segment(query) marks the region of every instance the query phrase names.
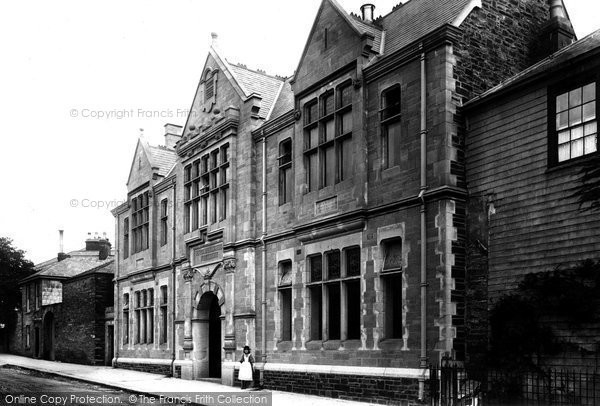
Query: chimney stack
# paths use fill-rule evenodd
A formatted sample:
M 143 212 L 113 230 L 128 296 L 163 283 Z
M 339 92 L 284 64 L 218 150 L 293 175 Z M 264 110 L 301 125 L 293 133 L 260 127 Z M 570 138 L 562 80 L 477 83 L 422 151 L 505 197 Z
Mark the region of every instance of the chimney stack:
M 57 257 L 58 262 L 59 262 L 69 257 L 69 255 L 66 255 L 64 252 L 63 236 L 64 230 L 59 230 L 59 251 Z
M 548 0 L 548 4 L 550 9 L 550 19 L 541 27 L 542 53 L 541 58 L 546 57 L 556 52 L 562 48 L 573 43 L 576 39 L 575 32 L 564 8 L 564 4 L 562 0 Z
M 181 140 L 182 136 L 182 127 L 178 125 L 168 123 L 164 125 L 165 129 L 165 146 L 170 149 L 174 149 L 177 142 Z
M 374 14 L 375 6 L 376 5 L 367 3 L 367 4 L 362 5 L 361 8 L 362 20 L 368 22 L 373 22 L 374 18 Z
M 91 233 L 88 233 L 88 239 L 85 241 L 86 245 L 86 251 L 99 251 L 99 260 L 105 260 L 110 254 L 111 248 L 111 244 L 106 236 L 105 232 L 103 238 L 99 237 L 97 231 L 94 238 L 91 237 Z

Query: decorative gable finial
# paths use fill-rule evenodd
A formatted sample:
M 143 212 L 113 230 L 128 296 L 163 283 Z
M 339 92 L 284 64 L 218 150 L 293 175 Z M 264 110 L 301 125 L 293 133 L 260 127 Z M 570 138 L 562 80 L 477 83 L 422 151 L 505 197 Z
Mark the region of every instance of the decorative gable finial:
M 213 47 L 217 46 L 218 42 L 218 34 L 214 32 L 211 32 L 211 46 Z

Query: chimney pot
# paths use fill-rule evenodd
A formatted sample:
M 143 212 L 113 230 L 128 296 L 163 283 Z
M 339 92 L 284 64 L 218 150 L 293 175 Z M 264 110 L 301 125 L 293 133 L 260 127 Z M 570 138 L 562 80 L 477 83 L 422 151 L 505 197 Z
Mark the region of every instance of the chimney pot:
M 576 36 L 571 23 L 566 14 L 562 0 L 548 0 L 548 4 L 550 8 L 550 19 L 541 27 L 540 34 L 541 39 L 540 44 L 539 57 L 540 59 L 550 55 L 575 41 Z
M 566 18 L 565 12 L 563 6 L 562 0 L 549 0 L 550 6 L 550 17 L 551 19 L 558 18 Z
M 59 251 L 57 257 L 58 262 L 59 262 L 69 257 L 69 255 L 66 255 L 64 252 L 63 236 L 64 230 L 59 230 Z
M 375 5 L 373 4 L 368 3 L 363 5 L 362 5 L 360 9 L 361 9 L 362 20 L 368 22 L 372 22 L 374 19 L 374 15 Z

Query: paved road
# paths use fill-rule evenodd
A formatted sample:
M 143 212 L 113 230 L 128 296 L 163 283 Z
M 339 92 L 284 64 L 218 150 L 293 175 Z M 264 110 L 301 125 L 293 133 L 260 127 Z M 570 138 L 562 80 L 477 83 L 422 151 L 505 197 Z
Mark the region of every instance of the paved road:
M 93 405 L 98 406 L 98 402 L 80 402 L 83 396 L 89 395 L 97 399 L 104 395 L 106 400 L 114 398 L 114 402 L 105 403 L 130 405 L 143 404 L 137 401 L 131 402 L 136 396 L 124 391 L 69 379 L 39 372 L 13 367 L 0 367 L 0 406 L 27 403 L 32 402 L 23 402 L 24 398 L 18 399 L 19 396 L 29 396 L 34 393 L 37 400 L 36 404 L 57 405 L 62 405 L 60 398 L 68 396 L 67 405 Z M 58 395 L 56 401 L 40 399 L 41 395 L 53 396 Z M 71 393 L 78 398 L 70 398 Z

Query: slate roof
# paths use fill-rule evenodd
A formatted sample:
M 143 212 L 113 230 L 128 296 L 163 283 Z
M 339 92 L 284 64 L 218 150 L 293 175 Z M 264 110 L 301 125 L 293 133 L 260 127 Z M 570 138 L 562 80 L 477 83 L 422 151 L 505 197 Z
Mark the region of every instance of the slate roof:
M 348 14 L 340 4 L 335 0 L 329 0 L 330 2 L 338 11 L 350 24 L 357 31 L 361 34 L 367 33 L 371 34 L 374 38 L 374 40 L 372 48 L 375 52 L 379 53 L 381 43 L 382 33 L 382 29 L 364 21 L 357 16 L 353 14 Z
M 175 151 L 162 146 L 155 146 L 149 145 L 149 150 L 151 157 L 150 157 L 152 166 L 158 168 L 158 174 L 161 176 L 166 176 L 175 164 L 177 159 L 177 155 Z
M 83 250 L 73 251 L 68 253 L 69 257 L 61 261 L 57 261 L 57 259 L 46 261 L 35 266 L 36 273 L 22 280 L 21 283 L 33 279 L 40 277 L 50 277 L 69 278 L 80 275 L 84 273 L 93 273 L 97 272 L 106 273 L 114 273 L 114 258 L 112 251 L 110 256 L 103 260 L 99 260 L 99 251 L 88 251 L 84 249 Z
M 273 119 L 278 117 L 294 109 L 294 97 L 289 80 L 286 80 L 277 98 L 270 116 L 269 119 Z
M 369 33 L 374 37 L 373 44 L 372 48 L 375 52 L 380 53 L 382 34 L 382 30 L 375 26 L 367 23 L 363 21 L 357 16 L 351 15 L 352 24 L 362 33 Z
M 569 62 L 572 62 L 574 58 L 581 56 L 591 51 L 596 50 L 600 53 L 600 29 L 579 40 L 563 48 L 546 58 L 495 86 L 487 91 L 465 103 L 465 107 L 469 106 L 498 93 L 512 86 L 542 74 L 549 73 Z
M 254 93 L 262 97 L 261 106 L 259 112 L 259 116 L 263 118 L 267 118 L 280 89 L 284 82 L 284 78 L 274 77 L 262 72 L 255 71 L 243 66 L 228 63 L 228 69 L 238 84 L 242 89 L 247 97 Z
M 381 23 L 386 33 L 384 48 L 384 54 L 388 55 L 398 50 L 446 24 L 454 22 L 461 14 L 464 9 L 471 3 L 471 0 L 410 0 L 382 18 Z

